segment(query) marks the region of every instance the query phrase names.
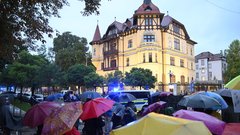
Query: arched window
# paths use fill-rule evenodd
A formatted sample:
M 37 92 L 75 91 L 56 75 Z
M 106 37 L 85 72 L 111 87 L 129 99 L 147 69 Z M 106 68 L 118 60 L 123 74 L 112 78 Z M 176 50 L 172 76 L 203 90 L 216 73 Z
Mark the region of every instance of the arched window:
M 185 82 L 185 76 L 182 75 L 181 78 L 181 84 L 184 84 Z
M 175 83 L 176 81 L 175 75 L 171 75 L 171 83 Z

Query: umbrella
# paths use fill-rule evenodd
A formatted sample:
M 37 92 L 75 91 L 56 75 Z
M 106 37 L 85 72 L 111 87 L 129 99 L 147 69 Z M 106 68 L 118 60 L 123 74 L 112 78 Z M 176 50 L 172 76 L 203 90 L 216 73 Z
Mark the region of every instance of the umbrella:
M 87 92 L 82 92 L 84 93 L 80 95 L 80 96 L 81 101 L 85 101 L 84 102 L 88 99 L 93 99 L 97 98 L 102 97 L 100 93 L 93 91 L 85 91 Z
M 169 96 L 174 94 L 171 92 L 161 92 L 160 95 L 160 97 Z
M 44 119 L 48 116 L 49 116 L 52 111 L 57 108 L 60 107 L 60 104 L 53 102 L 51 102 L 45 101 L 35 105 L 27 111 L 23 119 L 23 124 L 32 128 L 36 127 L 44 123 Z
M 239 75 L 227 83 L 224 87 L 231 89 L 240 90 L 240 75 Z
M 194 120 L 201 121 L 206 125 L 211 132 L 217 135 L 221 135 L 223 131 L 225 126 L 225 122 L 222 121 L 216 118 L 205 113 L 195 111 L 185 110 L 180 110 L 176 112 L 173 115 L 173 116 L 186 119 L 190 120 Z
M 162 101 L 161 101 L 154 103 L 150 105 L 146 108 L 145 109 L 143 112 L 142 116 L 143 114 L 143 116 L 149 113 L 157 110 L 158 109 L 163 109 L 165 106 L 166 102 Z
M 227 123 L 225 126 L 224 131 L 222 135 L 239 135 L 240 131 L 240 127 L 239 129 L 240 125 L 240 123 Z
M 58 99 L 63 97 L 63 94 L 61 93 L 58 93 L 50 95 L 48 97 L 47 96 L 45 100 L 48 101 L 53 101 L 58 100 Z
M 130 102 L 137 99 L 136 98 L 136 97 L 131 94 L 127 93 L 121 93 L 121 94 L 114 96 L 112 100 L 116 101 L 117 102 Z
M 187 107 L 198 108 L 209 109 L 215 107 L 221 108 L 221 104 L 215 99 L 202 94 L 193 94 L 195 95 L 185 96 L 178 102 L 178 105 Z
M 102 98 L 96 98 L 94 99 L 93 99 L 87 102 L 83 105 L 83 112 L 80 117 L 81 120 L 91 119 L 92 118 L 96 118 L 98 117 L 109 110 L 112 109 L 114 102 L 114 101 L 108 99 Z
M 213 98 L 217 100 L 221 105 L 221 108 L 213 108 L 213 110 L 221 109 L 225 109 L 228 108 L 228 104 L 226 102 L 219 94 L 212 92 L 200 92 L 197 94 L 202 94 Z
M 203 123 L 198 121 L 187 120 L 179 118 L 164 115 L 155 113 L 150 113 L 144 117 L 125 126 L 114 130 L 109 134 L 112 135 L 211 135 L 210 131 L 209 131 Z
M 214 92 L 224 97 L 232 97 L 232 96 L 231 92 L 234 90 L 228 89 L 220 89 Z
M 114 113 L 118 116 L 123 116 L 125 112 L 125 108 L 121 103 L 115 102 L 112 108 L 113 113 Z
M 42 131 L 42 135 L 59 135 L 63 134 L 72 129 L 75 123 L 78 119 L 82 112 L 81 106 L 82 108 L 81 102 L 70 102 L 72 103 L 67 103 L 63 106 L 55 110 L 45 119 L 44 124 Z

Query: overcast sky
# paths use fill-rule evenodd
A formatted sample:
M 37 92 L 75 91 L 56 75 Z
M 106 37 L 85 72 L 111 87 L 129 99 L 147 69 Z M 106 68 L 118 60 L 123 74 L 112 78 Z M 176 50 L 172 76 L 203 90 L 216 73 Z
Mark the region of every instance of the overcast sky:
M 232 41 L 235 39 L 240 39 L 240 2 L 237 0 L 152 0 L 153 3 L 159 8 L 161 13 L 165 13 L 166 16 L 168 10 L 169 15 L 185 25 L 185 27 L 191 39 L 197 42 L 195 49 L 195 55 L 196 55 L 204 51 L 209 51 L 213 53 L 218 53 L 222 50 L 227 49 Z M 61 34 L 64 32 L 69 31 L 73 34 L 78 36 L 87 38 L 89 43 L 93 38 L 94 32 L 97 24 L 97 20 L 100 20 L 98 22 L 101 34 L 102 35 L 106 32 L 107 28 L 115 19 L 120 22 L 124 22 L 128 18 L 132 17 L 134 12 L 143 2 L 143 0 L 102 0 L 100 10 L 100 15 L 82 16 L 80 13 L 84 7 L 84 3 L 77 0 L 69 0 L 70 6 L 63 8 L 60 12 L 61 18 L 50 18 L 50 24 L 53 28 L 58 30 Z M 53 39 L 47 38 L 47 45 L 52 47 L 53 43 Z

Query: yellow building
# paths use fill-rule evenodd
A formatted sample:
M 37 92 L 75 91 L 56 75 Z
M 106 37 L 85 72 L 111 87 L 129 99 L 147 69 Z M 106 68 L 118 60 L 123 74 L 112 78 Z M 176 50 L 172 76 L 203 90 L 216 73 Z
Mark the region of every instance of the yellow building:
M 144 0 L 142 5 L 136 10 L 131 18 L 127 18 L 125 22 L 121 23 L 116 21 L 110 24 L 104 35 L 101 37 L 98 24 L 93 39 L 91 43 L 92 47 L 92 62 L 97 69 L 97 73 L 101 75 L 105 75 L 116 70 L 120 70 L 124 73 L 130 71 L 133 67 L 149 69 L 153 72 L 153 74 L 157 79 L 156 85 L 160 84 L 164 84 L 166 90 L 168 90 L 168 85 L 171 83 L 176 83 L 185 84 L 191 82 L 194 78 L 194 46 L 195 42 L 191 40 L 183 24 L 168 15 L 164 15 L 150 0 Z

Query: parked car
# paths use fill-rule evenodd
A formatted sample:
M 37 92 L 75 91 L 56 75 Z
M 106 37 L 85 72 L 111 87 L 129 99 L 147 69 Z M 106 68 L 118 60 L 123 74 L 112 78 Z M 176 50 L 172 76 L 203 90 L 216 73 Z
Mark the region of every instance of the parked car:
M 74 91 L 72 90 L 61 90 L 61 92 L 64 96 L 67 92 Z
M 36 101 L 41 102 L 45 99 L 44 98 L 43 94 L 35 94 L 32 96 Z

